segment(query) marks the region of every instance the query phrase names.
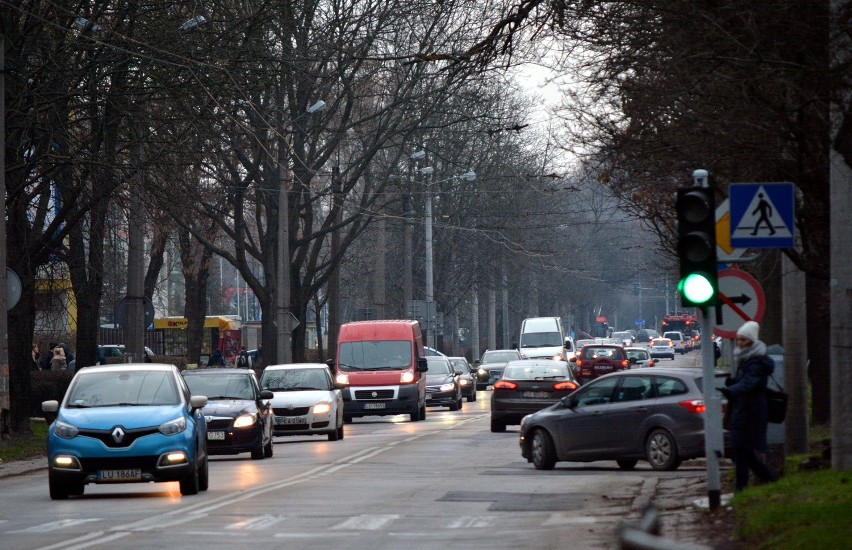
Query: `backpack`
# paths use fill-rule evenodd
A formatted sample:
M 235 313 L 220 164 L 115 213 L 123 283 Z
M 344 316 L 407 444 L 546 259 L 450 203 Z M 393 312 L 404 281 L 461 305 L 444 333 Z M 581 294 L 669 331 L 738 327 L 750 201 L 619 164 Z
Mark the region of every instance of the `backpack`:
M 237 368 L 250 368 L 249 359 L 247 353 L 244 351 L 239 354 L 237 361 Z

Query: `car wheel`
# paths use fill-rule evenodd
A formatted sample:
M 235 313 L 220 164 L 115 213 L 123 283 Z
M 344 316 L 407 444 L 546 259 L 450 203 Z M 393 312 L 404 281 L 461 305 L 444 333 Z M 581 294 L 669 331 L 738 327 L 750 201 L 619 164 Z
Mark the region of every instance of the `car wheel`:
M 251 450 L 251 458 L 254 460 L 262 460 L 265 456 L 265 450 L 262 441 L 258 448 Z
M 197 464 L 193 464 L 192 470 L 190 474 L 179 481 L 180 493 L 185 496 L 198 494 L 199 490 L 199 473 Z
M 470 400 L 475 402 L 477 399 L 477 394 L 475 390 L 473 393 L 472 391 L 472 395 Z
M 458 411 L 459 409 L 459 401 L 454 401 L 448 406 L 450 411 Z
M 652 432 L 646 441 L 646 459 L 654 470 L 669 471 L 677 469 L 681 462 L 678 455 L 676 442 L 670 432 L 664 429 L 657 429 Z
M 536 469 L 541 470 L 550 470 L 554 468 L 556 460 L 554 447 L 552 439 L 548 433 L 542 429 L 537 429 L 533 435 L 531 443 L 531 453 L 532 461 Z
M 265 458 L 269 458 L 273 457 L 274 452 L 273 445 L 273 440 L 271 436 L 266 446 L 264 446 L 264 456 Z
M 425 421 L 426 419 L 426 410 L 425 403 L 419 410 L 418 420 L 421 421 Z
M 338 435 L 338 440 L 340 440 L 344 439 L 344 429 L 343 425 L 339 425 L 337 429 Z
M 49 474 L 49 492 L 51 500 L 64 500 L 69 497 L 70 493 L 68 484 L 57 478 Z
M 207 491 L 209 486 L 209 470 L 208 461 L 206 457 L 202 466 L 199 472 L 199 491 Z
M 463 397 L 460 395 L 457 402 L 458 408 L 458 410 L 462 410 L 463 408 Z
M 619 459 L 616 461 L 618 465 L 622 470 L 632 470 L 637 464 L 638 460 L 632 459 Z
M 506 424 L 492 418 L 491 421 L 491 432 L 497 433 L 501 433 L 506 431 Z

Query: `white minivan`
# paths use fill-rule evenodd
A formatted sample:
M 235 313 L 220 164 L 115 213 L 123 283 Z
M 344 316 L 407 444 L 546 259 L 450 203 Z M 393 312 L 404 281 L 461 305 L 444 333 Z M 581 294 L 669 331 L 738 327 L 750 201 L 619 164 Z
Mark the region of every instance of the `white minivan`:
M 668 331 L 663 334 L 663 338 L 667 338 L 671 340 L 675 348 L 675 352 L 682 354 L 682 355 L 686 353 L 686 339 L 682 332 L 676 331 Z
M 564 340 L 564 335 L 559 317 L 538 317 L 525 319 L 522 323 L 519 341 L 519 348 L 522 358 L 528 359 L 539 358 L 557 358 L 567 361 Z

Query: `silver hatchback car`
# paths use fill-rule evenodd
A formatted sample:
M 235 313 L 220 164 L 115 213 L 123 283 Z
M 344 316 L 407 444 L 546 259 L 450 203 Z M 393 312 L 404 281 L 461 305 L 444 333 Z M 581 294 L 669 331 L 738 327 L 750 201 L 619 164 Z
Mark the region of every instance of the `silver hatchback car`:
M 524 417 L 520 429 L 521 454 L 538 469 L 551 470 L 558 461 L 588 462 L 614 459 L 621 469 L 632 469 L 640 459 L 646 460 L 654 470 L 676 470 L 683 460 L 704 456 L 704 404 L 702 390 L 702 370 L 693 368 L 656 368 L 650 369 L 625 370 L 600 377 L 582 387 L 556 404 Z M 715 387 L 723 387 L 726 374 L 718 373 Z

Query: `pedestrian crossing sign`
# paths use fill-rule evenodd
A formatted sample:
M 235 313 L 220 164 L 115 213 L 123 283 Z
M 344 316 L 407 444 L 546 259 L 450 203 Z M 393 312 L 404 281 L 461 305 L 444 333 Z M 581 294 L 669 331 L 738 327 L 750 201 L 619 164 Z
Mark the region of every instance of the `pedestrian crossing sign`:
M 729 186 L 730 212 L 731 246 L 738 248 L 793 248 L 795 239 L 794 210 L 794 191 L 792 183 L 736 183 Z

